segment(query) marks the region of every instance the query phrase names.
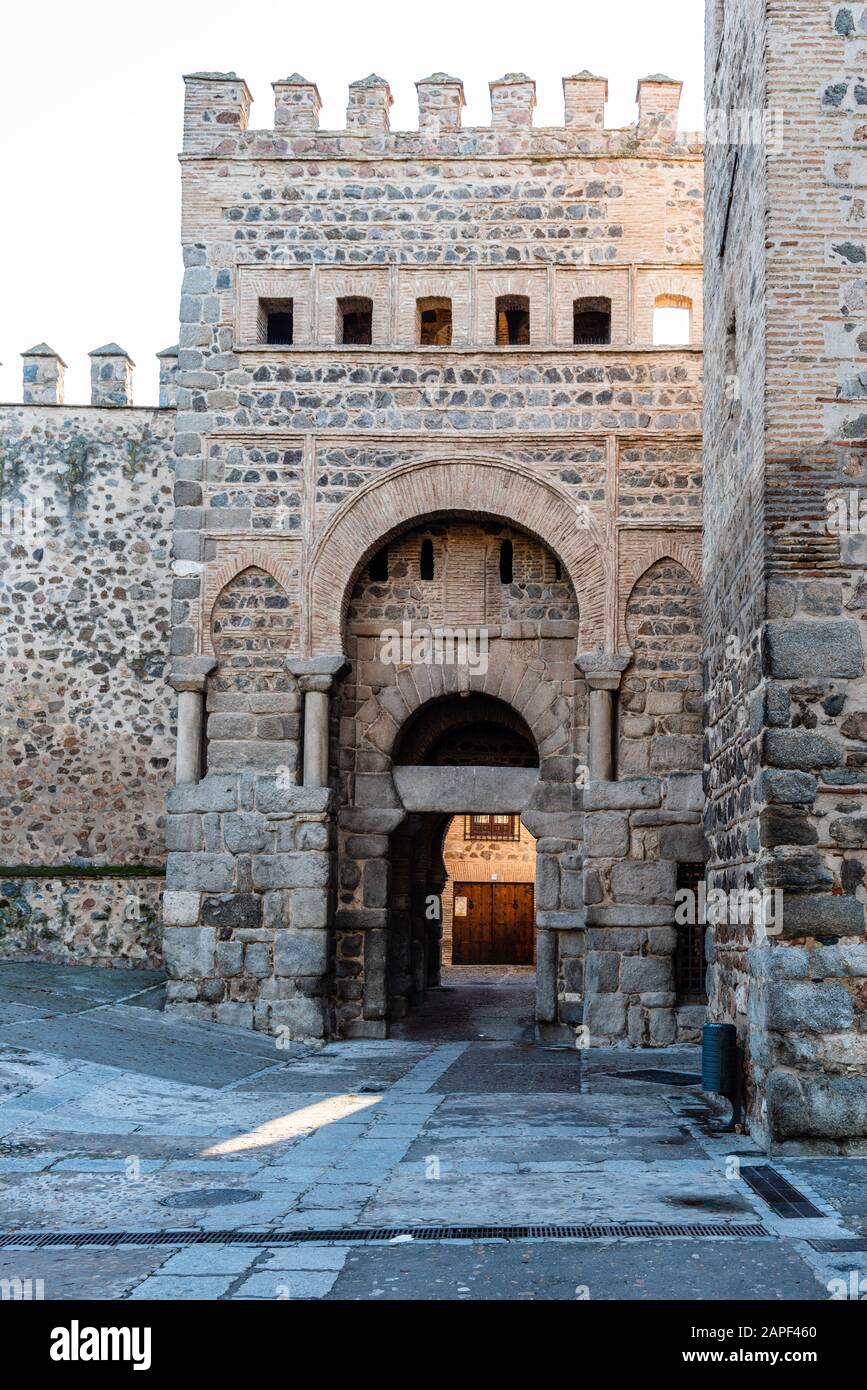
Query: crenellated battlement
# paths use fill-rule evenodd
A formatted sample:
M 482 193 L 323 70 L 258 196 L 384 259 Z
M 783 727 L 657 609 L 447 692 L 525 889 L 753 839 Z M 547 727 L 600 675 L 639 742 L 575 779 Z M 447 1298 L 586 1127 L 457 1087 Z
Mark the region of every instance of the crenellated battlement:
M 234 73 L 197 72 L 186 76 L 183 154 L 328 157 L 353 154 L 406 156 L 436 153 L 446 157 L 476 157 L 533 153 L 545 154 L 597 152 L 604 154 L 639 152 L 646 146 L 700 153 L 701 136 L 678 133 L 677 124 L 682 82 L 660 73 L 638 80 L 636 123 L 620 129 L 605 128 L 605 105 L 608 95 L 608 80 L 585 70 L 563 78 L 564 120 L 563 126 L 534 127 L 535 80 L 519 71 L 490 82 L 491 126 L 463 127 L 464 88 L 461 79 L 439 71 L 417 82 L 418 130 L 390 131 L 390 114 L 393 98 L 388 81 L 375 73 L 350 84 L 344 129 L 320 130 L 321 97 L 317 85 L 297 72 L 273 83 L 275 103 L 272 129 L 250 127 L 252 97 L 246 83 Z
M 131 407 L 133 403 L 133 375 L 135 364 L 126 350 L 113 341 L 90 351 L 91 406 L 101 408 Z M 66 363 L 59 354 L 45 342 L 41 342 L 22 353 L 22 400 L 25 405 L 64 405 Z M 156 354 L 159 365 L 159 405 L 163 408 L 175 408 L 177 400 L 178 345 L 173 345 Z

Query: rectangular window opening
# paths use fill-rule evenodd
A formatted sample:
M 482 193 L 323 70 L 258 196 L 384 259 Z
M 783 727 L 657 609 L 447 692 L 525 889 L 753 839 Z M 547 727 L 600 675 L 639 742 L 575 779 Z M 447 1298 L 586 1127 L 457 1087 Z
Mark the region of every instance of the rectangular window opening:
M 448 298 L 430 298 L 417 300 L 417 336 L 419 345 L 428 346 L 449 346 L 452 341 L 452 301 Z
M 660 346 L 685 346 L 690 344 L 692 301 L 685 296 L 673 295 L 657 297 L 653 314 L 653 344 Z
M 520 826 L 518 814 L 469 814 L 464 817 L 464 840 L 515 841 L 520 840 Z
M 259 341 L 274 345 L 292 345 L 294 340 L 294 300 L 290 299 L 267 299 L 259 301 Z
M 337 341 L 343 345 L 370 345 L 372 341 L 372 324 L 373 304 L 369 298 L 359 297 L 346 297 L 337 300 Z
M 611 300 L 603 297 L 593 297 L 576 300 L 573 307 L 573 345 L 609 345 L 611 341 Z
M 496 301 L 496 345 L 530 345 L 530 305 L 528 296 L 499 296 Z

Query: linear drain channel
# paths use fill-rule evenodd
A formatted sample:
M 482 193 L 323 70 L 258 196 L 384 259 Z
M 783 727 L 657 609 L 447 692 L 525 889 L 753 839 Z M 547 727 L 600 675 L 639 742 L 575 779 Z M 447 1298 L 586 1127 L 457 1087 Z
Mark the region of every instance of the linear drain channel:
M 820 1219 L 825 1215 L 810 1200 L 801 1193 L 782 1175 L 768 1164 L 742 1164 L 740 1170 L 743 1180 L 771 1209 L 775 1214 L 784 1219 Z
M 294 1231 L 252 1230 L 203 1231 L 199 1230 L 168 1230 L 144 1232 L 24 1232 L 0 1234 L 0 1247 L 44 1248 L 54 1246 L 82 1247 L 231 1245 L 282 1246 L 303 1243 L 387 1243 L 402 1237 L 411 1237 L 417 1241 L 552 1239 L 563 1240 L 686 1238 L 767 1238 L 771 1234 L 759 1223 L 726 1224 L 598 1223 L 579 1225 L 446 1226 L 308 1229 Z

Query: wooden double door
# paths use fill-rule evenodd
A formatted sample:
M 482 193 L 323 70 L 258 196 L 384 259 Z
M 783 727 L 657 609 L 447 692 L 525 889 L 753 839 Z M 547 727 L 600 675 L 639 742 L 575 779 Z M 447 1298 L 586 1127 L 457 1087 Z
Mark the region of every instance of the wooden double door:
M 472 882 L 455 884 L 454 895 L 452 961 L 459 965 L 486 964 L 529 965 L 534 964 L 534 887 L 533 883 Z

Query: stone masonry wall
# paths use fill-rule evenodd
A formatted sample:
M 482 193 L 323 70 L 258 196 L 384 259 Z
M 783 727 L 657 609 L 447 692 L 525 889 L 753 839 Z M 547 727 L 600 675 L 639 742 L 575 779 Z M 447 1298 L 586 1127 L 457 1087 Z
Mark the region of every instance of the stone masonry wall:
M 374 649 L 383 624 L 432 620 L 442 611 L 460 626 L 488 625 L 493 633 L 491 674 L 471 681 L 534 721 L 543 765 L 537 803 L 521 810 L 537 842 L 541 986 L 547 1024 L 580 1022 L 583 903 L 579 770 L 587 761 L 586 685 L 576 667 L 579 615 L 590 649 L 626 653 L 626 599 L 645 570 L 667 556 L 698 578 L 702 148 L 675 133 L 678 83 L 656 78 L 642 81 L 639 121 L 628 130 L 605 131 L 600 82 L 581 76 L 565 79 L 566 119 L 562 128 L 533 129 L 534 83 L 518 73 L 492 85 L 492 126 L 462 131 L 460 82 L 440 74 L 419 83 L 420 129 L 390 132 L 388 83 L 374 76 L 351 86 L 346 130 L 321 131 L 317 88 L 297 75 L 277 85 L 273 129 L 250 128 L 250 91 L 233 73 L 188 76 L 182 161 L 184 271 L 177 381 L 177 468 L 184 501 L 176 512 L 174 546 L 182 597 L 171 643 L 180 683 L 189 664 L 220 656 L 208 680 L 208 773 L 200 786 L 172 793 L 171 815 L 204 817 L 183 831 L 199 848 L 171 851 L 171 997 L 205 1018 L 242 1001 L 257 1028 L 270 1026 L 276 978 L 254 973 L 283 960 L 280 1026 L 326 1032 L 333 1024 L 357 1036 L 384 1036 L 388 1015 L 387 980 L 406 999 L 425 987 L 413 917 L 421 863 L 407 849 L 418 828 L 395 792 L 389 761 L 401 725 L 423 702 L 458 689 L 458 678 L 385 662 Z M 323 697 L 332 705 L 329 783 L 341 821 L 316 867 L 320 907 L 334 931 L 317 981 L 293 916 L 294 894 L 307 892 L 308 852 L 296 856 L 288 820 L 275 831 L 270 814 L 295 815 L 305 843 L 304 809 L 292 810 L 305 734 Z M 261 708 L 261 692 L 233 687 L 220 646 L 224 586 L 259 587 L 261 572 L 274 580 L 273 597 L 292 621 L 280 635 L 291 670 L 285 708 Z M 575 300 L 611 300 L 611 343 L 594 347 L 572 343 Z M 456 569 L 442 547 L 449 512 L 487 526 L 486 540 Z M 689 343 L 659 348 L 653 341 L 654 306 L 674 301 L 691 305 Z M 257 949 L 238 975 L 220 976 L 213 931 L 278 933 L 237 942 Z M 498 340 L 498 299 L 527 304 L 530 342 L 511 347 Z M 451 301 L 451 341 L 419 344 L 420 302 Z M 370 343 L 341 342 L 343 301 L 370 304 Z M 505 597 L 488 563 L 504 535 L 514 540 L 515 580 Z M 434 542 L 435 580 L 422 582 L 410 570 L 418 527 Z M 387 540 L 394 568 L 392 587 L 363 580 L 369 560 Z M 267 343 L 268 313 L 292 310 L 292 343 Z M 267 777 L 285 802 L 273 813 L 243 788 Z M 239 778 L 230 809 L 220 791 L 223 771 Z M 248 626 L 238 651 L 249 654 L 257 638 Z M 281 893 L 277 916 L 261 898 Z M 402 854 L 396 883 L 390 860 Z
M 705 603 L 705 723 L 708 759 L 706 828 L 710 853 L 708 886 L 729 890 L 755 886 L 760 766 L 761 643 L 764 615 L 764 390 L 766 343 L 765 258 L 767 199 L 764 146 L 753 142 L 734 146 L 724 141 L 708 145 L 705 238 L 706 287 L 705 480 L 704 573 Z M 764 0 L 725 6 L 725 34 L 718 25 L 722 7 L 707 11 L 706 75 L 708 110 L 764 112 L 768 103 L 764 55 L 766 39 Z M 712 1017 L 737 1023 L 740 1038 L 745 1040 L 750 929 L 737 925 L 715 934 L 709 930 L 709 957 L 714 963 L 710 984 Z
M 174 411 L 147 409 L 12 405 L 0 407 L 0 615 L 3 685 L 0 707 L 0 950 L 90 962 L 153 965 L 158 958 L 160 877 L 142 876 L 142 870 L 161 871 L 164 860 L 164 799 L 174 777 L 174 695 L 165 682 L 171 622 L 171 537 Z M 96 866 L 100 877 L 83 877 L 79 870 Z
M 727 5 L 720 69 L 710 92 L 735 106 L 763 100 L 784 113 L 782 142 L 742 151 L 731 206 L 711 203 L 708 220 L 706 572 L 709 576 L 711 795 L 709 832 L 715 872 L 724 880 L 783 890 L 783 930 L 766 936 L 752 928 L 727 928 L 718 934 L 712 1007 L 716 1016 L 737 1021 L 746 1048 L 753 1133 L 771 1143 L 795 1145 L 820 1139 L 856 1144 L 867 1136 L 867 963 L 862 821 L 864 734 L 863 536 L 857 528 L 827 524 L 837 498 L 863 486 L 860 288 L 859 268 L 865 261 L 863 138 L 867 36 L 864 5 L 746 4 Z M 738 515 L 727 525 L 724 501 L 736 470 L 747 531 Z M 746 32 L 767 36 L 744 65 Z M 734 157 L 730 148 L 713 153 L 713 171 Z M 729 221 L 725 255 L 710 256 Z M 726 378 L 734 370 L 737 398 L 726 399 Z M 727 330 L 732 310 L 737 316 L 736 342 Z

